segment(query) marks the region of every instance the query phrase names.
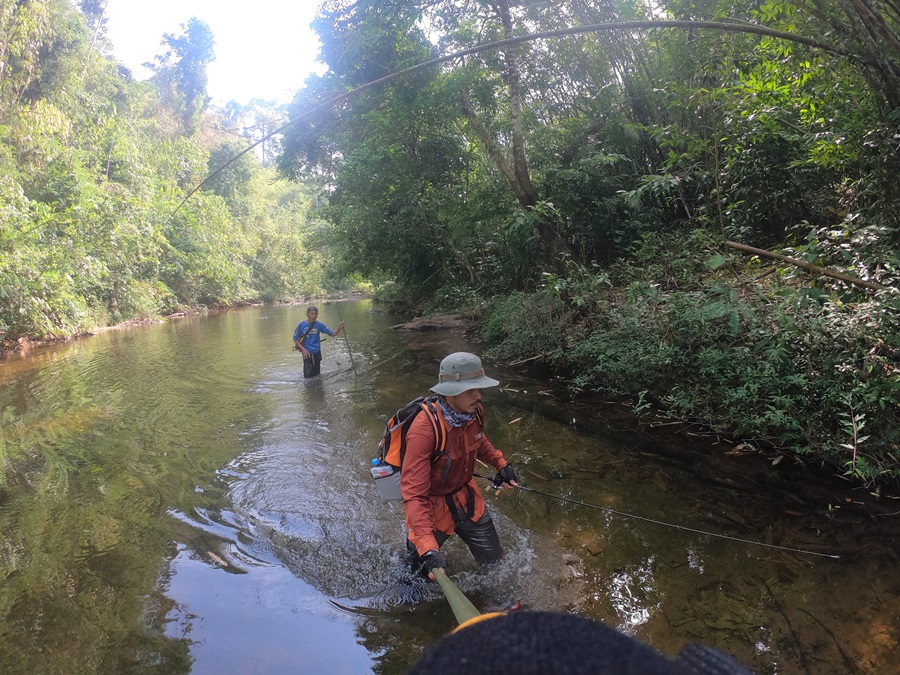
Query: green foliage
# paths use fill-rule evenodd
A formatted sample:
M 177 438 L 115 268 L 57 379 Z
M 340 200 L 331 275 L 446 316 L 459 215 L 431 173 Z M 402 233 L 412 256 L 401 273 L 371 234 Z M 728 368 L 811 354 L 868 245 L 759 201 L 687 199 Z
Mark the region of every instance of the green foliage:
M 349 110 L 328 119 L 304 118 L 305 124 L 288 131 L 284 140 L 288 158 L 280 166 L 282 172 L 301 172 L 312 177 L 325 172 L 341 185 L 316 212 L 332 226 L 324 236 L 327 244 L 338 252 L 344 269 L 369 277 L 390 276 L 402 282 L 421 296 L 426 279 L 453 284 L 461 278 L 473 285 L 485 278 L 483 268 L 487 250 L 496 248 L 498 219 L 494 214 L 506 205 L 495 205 L 492 176 L 459 176 L 472 152 L 453 128 L 454 90 L 434 81 L 434 72 L 426 72 L 411 83 L 404 82 L 353 102 Z M 293 106 L 298 111 L 326 95 L 323 90 L 300 93 Z M 485 242 L 473 241 L 473 232 L 484 233 Z M 331 84 L 322 80 L 316 84 L 326 89 Z M 341 155 L 341 162 L 334 164 L 334 155 Z M 458 197 L 462 193 L 472 195 L 473 199 Z M 380 105 L 381 99 L 397 104 Z
M 644 412 L 652 405 L 658 413 L 702 424 L 716 432 L 787 449 L 868 482 L 896 475 L 900 391 L 896 369 L 897 331 L 892 317 L 898 302 L 890 293 L 847 305 L 826 292 L 815 299 L 803 287 L 781 286 L 752 292 L 713 276 L 694 289 L 667 288 L 638 278 L 625 288 L 610 289 L 604 272 L 590 282 L 584 269 L 573 278 L 548 278 L 550 293 L 515 294 L 494 303 L 486 332 L 494 355 L 515 361 L 544 354 L 554 360 L 575 388 L 631 401 Z M 584 315 L 563 317 L 540 311 L 550 297 L 558 302 L 575 282 L 590 292 L 573 294 Z
M 249 186 L 258 199 L 249 219 L 254 226 L 245 233 L 256 240 L 252 247 L 254 252 L 250 259 L 251 281 L 255 296 L 265 300 L 285 300 L 322 293 L 326 285 L 333 289 L 337 282 L 326 281 L 329 273 L 327 249 L 317 245 L 316 232 L 317 225 L 311 214 L 311 200 L 308 190 L 299 185 L 278 179 L 273 169 L 269 168 L 258 172 Z
M 869 434 L 849 468 L 860 481 L 896 466 L 891 359 L 873 365 L 872 354 L 892 354 L 900 335 L 890 295 L 861 298 L 858 288 L 786 265 L 772 270 L 723 248 L 727 240 L 763 247 L 896 288 L 900 266 L 900 158 L 895 149 L 900 99 L 896 17 L 888 9 L 824 2 L 704 3 L 676 0 L 652 7 L 629 2 L 548 4 L 477 3 L 361 2 L 329 0 L 316 18 L 327 71 L 297 96 L 291 113 L 299 123 L 287 134 L 280 168 L 285 175 L 316 178 L 323 187 L 321 240 L 338 254 L 337 268 L 395 281 L 401 295 L 434 308 L 481 310 L 492 297 L 485 334 L 497 356 L 552 364 L 578 389 L 595 390 L 747 438 L 795 449 L 843 471 L 848 443 L 838 392 L 853 392 L 853 413 Z M 706 29 L 587 34 L 481 51 L 369 90 L 332 109 L 314 107 L 338 93 L 431 57 L 433 43 L 445 54 L 513 34 L 660 16 L 762 25 L 847 49 L 862 58 L 848 58 L 792 40 Z
M 193 135 L 199 120 L 208 102 L 206 91 L 207 80 L 206 67 L 215 59 L 214 50 L 214 36 L 208 25 L 194 16 L 187 23 L 181 25 L 182 31 L 181 35 L 164 34 L 162 44 L 168 47 L 167 53 L 156 57 L 156 63 L 146 63 L 156 74 L 163 100 L 176 112 L 186 135 Z
M 19 3 L 12 0 L 3 0 L 0 4 L 0 50 L 4 63 L 3 75 L 0 79 L 0 121 L 6 122 L 23 99 L 27 91 L 39 80 L 41 73 L 40 55 L 48 46 L 51 33 L 51 16 L 53 3 L 47 2 L 39 2 Z
M 491 358 L 514 359 L 528 354 L 528 358 L 539 355 L 550 362 L 561 358 L 567 343 L 566 327 L 571 325 L 572 309 L 552 293 L 526 293 L 518 292 L 493 300 L 484 329 L 484 337 L 492 345 L 488 353 Z
M 165 103 L 176 89 L 193 101 L 188 117 L 196 123 L 205 113 L 203 64 L 211 57 L 212 34 L 193 21 L 184 37 L 169 36 L 170 55 L 164 61 L 173 79 L 168 81 L 161 70 L 151 83 L 135 83 L 120 73 L 115 63 L 100 51 L 102 40 L 90 48 L 92 34 L 68 1 L 0 4 L 0 53 L 6 53 L 0 89 L 0 343 L 7 344 L 21 337 L 36 339 L 63 338 L 98 326 L 198 305 L 215 306 L 256 299 L 288 299 L 322 290 L 327 251 L 313 251 L 309 193 L 278 178 L 248 153 L 175 212 L 187 191 L 240 150 L 225 133 L 189 134 Z
M 566 274 L 560 275 L 548 272 L 544 272 L 544 281 L 546 292 L 579 310 L 587 309 L 602 292 L 610 288 L 612 284 L 608 274 L 596 263 L 589 266 L 576 264 L 569 255 L 563 255 L 563 261 L 566 268 Z

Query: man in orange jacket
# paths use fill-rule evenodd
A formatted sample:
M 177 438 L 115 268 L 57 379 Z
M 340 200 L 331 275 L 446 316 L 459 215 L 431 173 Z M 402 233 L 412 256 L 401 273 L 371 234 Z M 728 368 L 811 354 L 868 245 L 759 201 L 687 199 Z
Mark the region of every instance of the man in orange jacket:
M 436 433 L 427 415 L 418 415 L 412 423 L 406 436 L 406 449 L 401 477 L 401 489 L 408 533 L 407 548 L 415 565 L 434 581 L 433 569 L 445 569 L 446 559 L 439 547 L 454 533 L 460 536 L 479 563 L 493 563 L 502 556 L 502 548 L 493 522 L 473 477 L 476 458 L 492 466 L 499 471 L 494 479 L 495 486 L 517 486 L 517 476 L 512 467 L 483 434 L 482 389 L 499 385 L 498 381 L 486 376 L 480 358 L 471 353 L 457 352 L 443 358 L 439 370 L 439 382 L 430 390 L 438 395 L 439 418 L 446 435 L 446 445 L 435 459 Z

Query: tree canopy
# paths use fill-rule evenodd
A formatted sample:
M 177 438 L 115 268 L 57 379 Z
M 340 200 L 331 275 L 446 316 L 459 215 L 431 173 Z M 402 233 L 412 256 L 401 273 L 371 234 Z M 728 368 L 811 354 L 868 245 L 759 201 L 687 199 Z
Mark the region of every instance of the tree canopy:
M 322 5 L 316 22 L 327 72 L 311 79 L 294 100 L 278 166 L 284 174 L 318 185 L 332 244 L 347 268 L 398 280 L 409 293 L 439 307 L 483 305 L 491 317 L 486 334 L 499 354 L 550 364 L 576 388 L 604 392 L 767 445 L 823 455 L 848 467 L 848 472 L 868 477 L 893 471 L 897 398 L 895 296 L 890 290 L 872 293 L 852 278 L 875 283 L 868 288 L 898 287 L 898 162 L 900 13 L 891 3 L 775 1 L 760 3 L 553 3 L 507 0 L 448 2 L 331 0 Z M 836 276 L 804 278 L 788 265 L 760 278 L 763 260 L 741 257 L 728 242 L 782 252 L 788 258 L 832 268 L 851 283 L 835 281 Z M 879 428 L 878 450 L 861 457 L 861 434 L 847 432 L 846 416 Z
M 431 306 L 479 311 L 495 355 L 546 367 L 576 390 L 598 393 L 770 448 L 793 448 L 864 481 L 897 473 L 900 333 L 897 323 L 900 215 L 900 13 L 893 3 L 787 0 L 735 4 L 673 0 L 661 3 L 506 0 L 326 0 L 315 19 L 325 71 L 310 77 L 287 110 L 263 101 L 210 108 L 205 70 L 214 57 L 215 37 L 196 17 L 164 37 L 151 80 L 139 83 L 109 55 L 103 4 L 70 0 L 0 1 L 0 334 L 3 339 L 65 337 L 99 325 L 186 308 L 298 297 L 344 276 L 394 283 L 404 296 Z
M 101 4 L 66 0 L 0 1 L 0 212 L 0 342 L 64 337 L 110 323 L 200 306 L 219 306 L 248 300 L 287 299 L 321 290 L 323 256 L 306 245 L 315 227 L 308 219 L 310 196 L 302 186 L 278 179 L 271 166 L 273 143 L 260 156 L 250 155 L 176 212 L 185 194 L 268 122 L 284 114 L 275 105 L 257 101 L 248 119 L 209 108 L 206 90 L 206 68 L 213 58 L 214 36 L 207 25 L 194 17 L 177 33 L 163 35 L 164 52 L 156 59 L 153 79 L 139 83 L 110 56 Z

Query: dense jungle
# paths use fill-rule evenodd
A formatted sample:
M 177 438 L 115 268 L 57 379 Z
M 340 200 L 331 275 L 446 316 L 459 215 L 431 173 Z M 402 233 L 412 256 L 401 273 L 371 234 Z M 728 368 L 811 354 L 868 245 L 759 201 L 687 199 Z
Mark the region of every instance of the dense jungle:
M 210 106 L 205 70 L 215 57 L 215 36 L 199 17 L 164 37 L 149 80 L 139 81 L 110 55 L 102 0 L 0 0 L 0 339 L 7 351 L 84 334 L 105 326 L 207 308 L 276 301 L 361 289 L 432 312 L 462 312 L 473 318 L 488 357 L 552 378 L 572 392 L 625 404 L 635 414 L 679 422 L 736 444 L 834 474 L 874 494 L 896 487 L 900 468 L 900 7 L 894 0 L 635 1 L 429 0 L 324 0 L 315 21 L 323 67 L 286 107 L 269 101 Z

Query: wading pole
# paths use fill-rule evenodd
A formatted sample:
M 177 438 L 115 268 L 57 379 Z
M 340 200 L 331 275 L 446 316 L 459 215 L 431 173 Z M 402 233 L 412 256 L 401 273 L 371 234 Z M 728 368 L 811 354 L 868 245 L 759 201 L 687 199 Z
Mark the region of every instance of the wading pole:
M 345 336 L 346 345 L 355 377 L 359 378 L 355 368 L 355 365 L 352 354 L 346 329 L 346 326 L 343 331 Z M 341 315 L 339 302 L 336 302 L 339 319 L 343 324 L 343 320 Z
M 438 569 L 431 570 L 449 603 L 459 626 L 476 617 L 480 616 L 481 614 L 462 592 L 446 575 L 442 570 Z

